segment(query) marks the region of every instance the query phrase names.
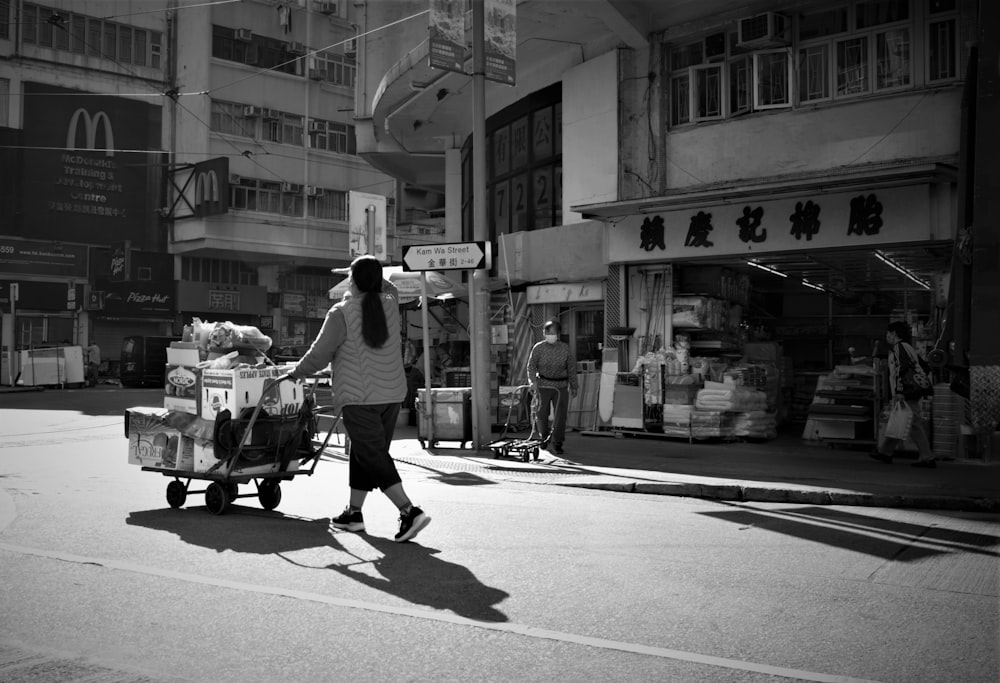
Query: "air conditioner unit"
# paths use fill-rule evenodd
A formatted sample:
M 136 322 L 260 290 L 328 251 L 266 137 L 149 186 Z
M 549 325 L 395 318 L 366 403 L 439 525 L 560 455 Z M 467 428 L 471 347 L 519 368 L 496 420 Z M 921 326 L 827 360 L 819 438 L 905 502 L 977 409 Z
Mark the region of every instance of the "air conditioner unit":
M 756 47 L 781 45 L 787 43 L 788 20 L 784 15 L 772 12 L 768 12 L 754 16 L 743 18 L 738 21 L 738 29 L 737 44 L 746 47 Z
M 327 130 L 326 121 L 311 120 L 309 123 L 308 130 L 311 133 L 325 133 Z
M 339 3 L 335 0 L 323 0 L 316 4 L 319 12 L 326 15 L 339 14 Z
M 356 56 L 357 52 L 358 46 L 357 38 L 351 38 L 344 43 L 344 51 L 345 55 Z
M 253 34 L 251 29 L 245 28 L 240 28 L 236 30 L 235 36 L 236 40 L 244 42 L 251 42 Z
M 727 34 L 724 31 L 707 36 L 704 40 L 703 50 L 706 60 L 710 62 L 724 60 L 726 55 Z
M 296 194 L 301 193 L 303 187 L 299 184 L 288 182 L 281 182 L 281 192 L 289 194 Z
M 276 110 L 265 108 L 261 109 L 261 117 L 265 119 L 275 120 L 280 118 L 280 113 Z
M 305 44 L 301 42 L 293 41 L 288 44 L 288 51 L 289 53 L 301 55 L 306 53 L 307 51 Z
M 229 179 L 229 183 L 232 184 L 239 184 L 242 180 L 241 176 L 234 174 L 230 174 Z
M 309 196 L 318 197 L 323 196 L 324 192 L 323 189 L 315 186 L 306 186 L 306 194 Z
M 308 72 L 308 77 L 312 80 L 319 81 L 323 81 L 327 79 L 327 70 L 322 68 L 310 68 Z

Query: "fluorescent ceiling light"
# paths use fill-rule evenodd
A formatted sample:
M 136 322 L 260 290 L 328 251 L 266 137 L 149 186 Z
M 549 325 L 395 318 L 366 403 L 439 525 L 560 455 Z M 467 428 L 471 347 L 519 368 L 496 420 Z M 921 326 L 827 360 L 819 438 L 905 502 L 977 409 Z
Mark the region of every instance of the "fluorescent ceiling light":
M 771 267 L 761 264 L 754 260 L 748 260 L 747 264 L 754 267 L 783 278 L 787 278 L 789 276 L 787 274 Z
M 922 287 L 929 290 L 932 289 L 931 285 L 917 276 L 907 269 L 894 261 L 879 250 L 875 250 L 874 255 L 881 261 Z
M 824 287 L 820 285 L 812 283 L 805 279 L 801 279 L 801 284 L 810 288 L 823 292 L 829 291 Z

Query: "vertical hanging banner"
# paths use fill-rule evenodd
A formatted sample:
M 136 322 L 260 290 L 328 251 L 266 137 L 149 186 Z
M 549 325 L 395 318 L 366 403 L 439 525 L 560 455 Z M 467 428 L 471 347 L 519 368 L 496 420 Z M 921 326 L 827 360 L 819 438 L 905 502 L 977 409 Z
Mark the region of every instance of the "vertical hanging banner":
M 108 280 L 115 282 L 123 282 L 131 279 L 130 275 L 131 271 L 131 264 L 130 260 L 131 248 L 129 239 L 112 243 L 108 276 Z
M 435 68 L 464 73 L 464 63 L 466 59 L 465 34 L 465 26 L 466 0 L 430 0 L 429 31 L 429 65 Z
M 371 255 L 383 262 L 388 260 L 387 239 L 387 225 L 386 200 L 385 196 L 361 192 L 349 191 L 348 197 L 349 239 L 349 253 L 351 258 L 362 255 Z
M 515 85 L 516 65 L 516 17 L 515 0 L 484 0 L 485 25 L 484 29 L 485 41 L 485 77 L 490 80 L 510 85 Z

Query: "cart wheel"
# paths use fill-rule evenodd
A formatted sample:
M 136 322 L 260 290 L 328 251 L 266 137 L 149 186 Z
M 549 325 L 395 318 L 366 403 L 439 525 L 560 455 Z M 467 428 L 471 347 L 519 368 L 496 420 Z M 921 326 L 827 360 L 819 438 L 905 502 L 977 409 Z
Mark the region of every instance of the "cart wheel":
M 539 448 L 536 446 L 533 450 L 533 460 L 538 461 L 539 459 Z
M 258 488 L 258 497 L 261 504 L 266 510 L 274 510 L 279 504 L 281 500 L 281 489 L 278 483 L 272 483 L 264 482 Z
M 529 462 L 530 451 L 526 449 L 522 452 L 522 456 L 521 458 L 522 462 L 526 463 Z
M 185 504 L 187 494 L 185 485 L 177 480 L 169 482 L 166 488 L 166 498 L 169 505 L 173 508 L 179 508 Z
M 205 492 L 205 498 L 206 506 L 211 514 L 220 515 L 224 513 L 230 501 L 228 489 L 217 482 L 212 482 L 207 488 Z

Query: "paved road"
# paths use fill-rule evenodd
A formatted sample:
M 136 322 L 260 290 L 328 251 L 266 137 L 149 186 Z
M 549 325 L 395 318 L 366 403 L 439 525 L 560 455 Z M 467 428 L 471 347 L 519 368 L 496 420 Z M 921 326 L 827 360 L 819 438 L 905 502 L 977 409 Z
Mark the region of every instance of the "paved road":
M 149 393 L 96 394 L 63 392 L 42 411 L 2 398 L 0 416 L 0 680 L 199 681 L 347 680 L 752 681 L 788 680 L 991 681 L 998 679 L 998 527 L 995 515 L 711 501 L 572 489 L 488 478 L 484 473 L 403 466 L 406 488 L 435 519 L 414 544 L 392 543 L 396 512 L 376 496 L 365 509 L 369 534 L 330 533 L 327 520 L 343 506 L 346 465 L 335 456 L 321 462 L 314 476 L 288 481 L 279 512 L 266 512 L 252 499 L 240 499 L 230 515 L 212 516 L 194 496 L 183 510 L 170 510 L 162 497 L 167 478 L 126 465 L 121 405 L 149 404 Z

